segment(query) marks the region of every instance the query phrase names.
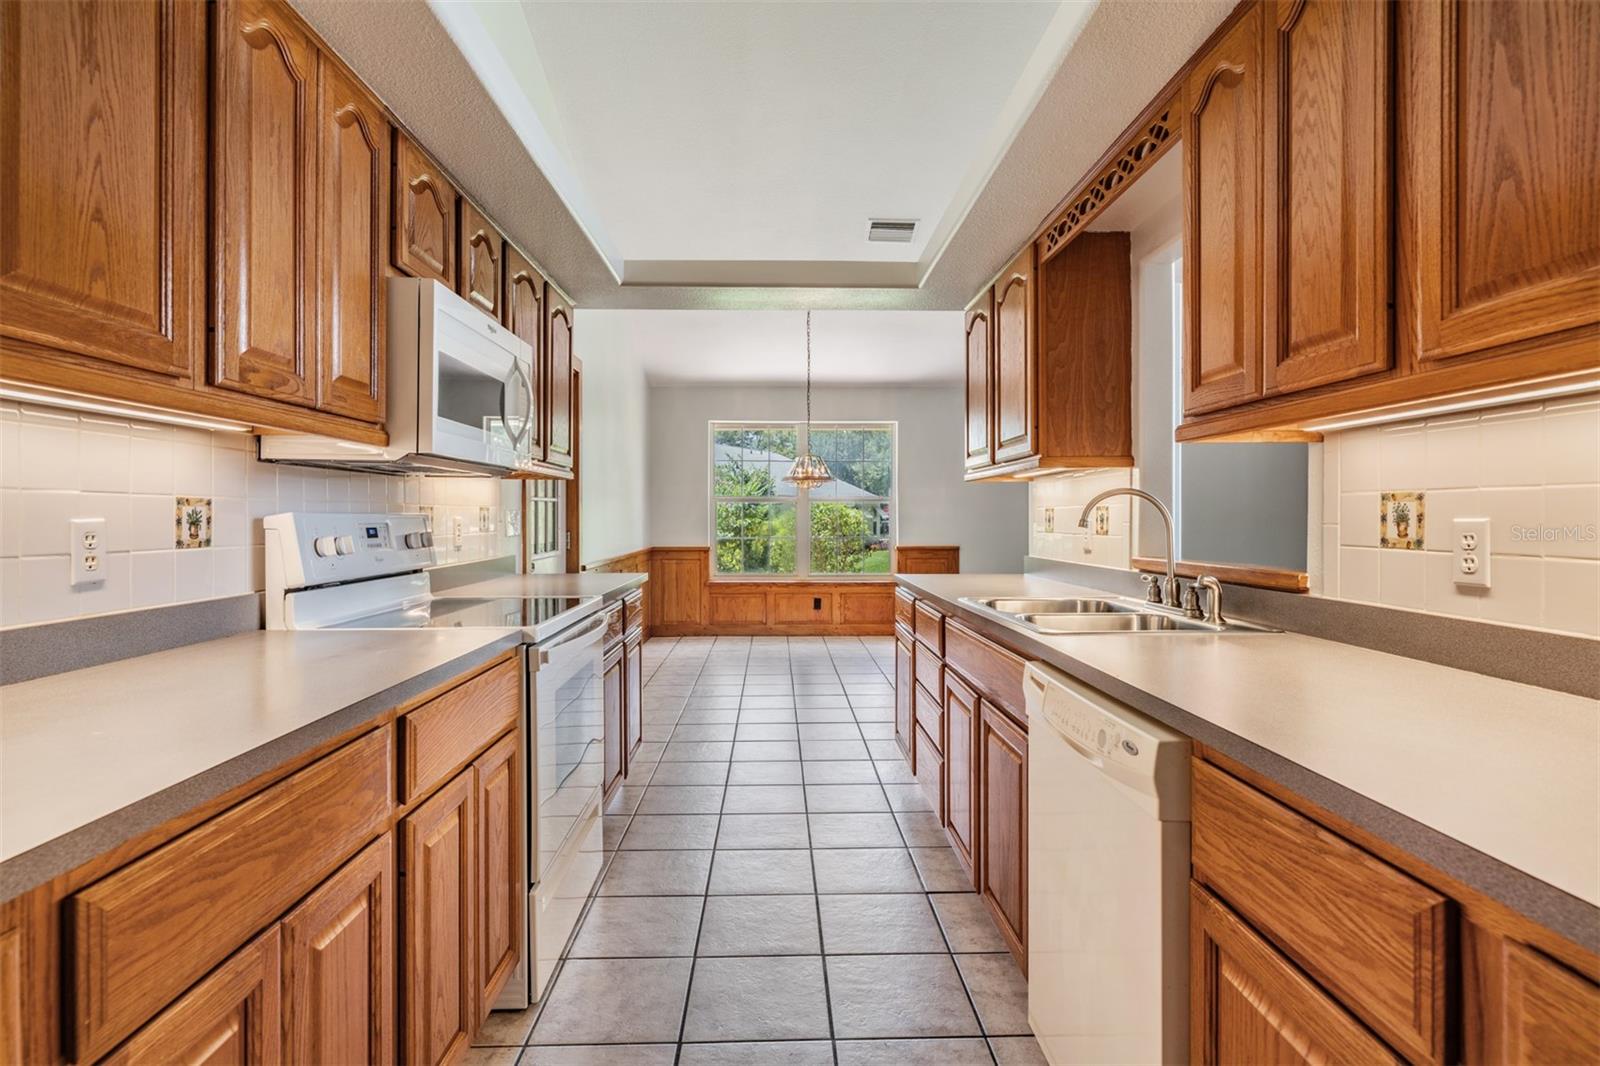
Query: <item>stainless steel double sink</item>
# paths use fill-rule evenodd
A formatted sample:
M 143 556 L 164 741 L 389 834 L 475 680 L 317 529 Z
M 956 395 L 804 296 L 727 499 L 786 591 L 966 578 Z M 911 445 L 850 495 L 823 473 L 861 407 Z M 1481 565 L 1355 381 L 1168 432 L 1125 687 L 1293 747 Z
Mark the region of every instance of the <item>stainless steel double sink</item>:
M 1151 604 L 1120 598 L 990 598 L 963 598 L 961 602 L 980 611 L 1042 634 L 1054 635 L 1100 633 L 1165 632 L 1225 633 L 1242 632 L 1277 632 L 1251 623 L 1227 620 L 1218 625 Z

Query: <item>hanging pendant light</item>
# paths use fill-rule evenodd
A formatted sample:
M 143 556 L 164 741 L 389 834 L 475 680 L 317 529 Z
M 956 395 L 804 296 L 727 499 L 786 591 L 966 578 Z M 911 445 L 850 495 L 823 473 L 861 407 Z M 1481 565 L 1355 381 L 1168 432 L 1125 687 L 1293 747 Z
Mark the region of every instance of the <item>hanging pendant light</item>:
M 782 480 L 809 489 L 832 481 L 833 477 L 825 461 L 810 450 L 808 445 L 808 450 L 793 461 L 790 471 Z M 811 313 L 807 310 L 805 319 L 806 333 L 806 435 L 809 446 L 811 430 Z

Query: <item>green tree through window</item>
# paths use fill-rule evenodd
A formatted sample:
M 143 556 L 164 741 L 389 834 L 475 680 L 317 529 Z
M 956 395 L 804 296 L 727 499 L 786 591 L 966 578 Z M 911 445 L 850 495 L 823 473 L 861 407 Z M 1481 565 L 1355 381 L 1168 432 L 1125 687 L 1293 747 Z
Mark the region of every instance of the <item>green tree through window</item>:
M 713 567 L 716 574 L 789 576 L 886 574 L 890 571 L 893 540 L 892 497 L 894 463 L 894 428 L 890 424 L 814 425 L 807 439 L 805 427 L 786 424 L 712 424 Z M 835 480 L 813 489 L 803 489 L 783 480 L 795 458 L 806 445 L 827 461 Z

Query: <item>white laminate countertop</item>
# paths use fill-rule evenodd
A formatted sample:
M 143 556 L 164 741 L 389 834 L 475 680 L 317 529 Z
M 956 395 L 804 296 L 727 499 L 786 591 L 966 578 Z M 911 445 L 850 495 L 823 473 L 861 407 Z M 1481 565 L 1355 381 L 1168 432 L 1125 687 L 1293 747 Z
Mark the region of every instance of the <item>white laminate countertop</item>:
M 1600 908 L 1600 701 L 1293 633 L 1110 633 L 1047 637 L 961 607 L 959 598 L 989 596 L 1104 596 L 1108 593 L 1030 575 L 997 575 L 914 575 L 899 579 L 911 591 L 940 601 L 965 619 L 1016 635 L 1010 645 L 1069 672 L 1206 743 L 1217 743 L 1216 731 L 1265 751 L 1582 901 Z M 1378 833 L 1431 862 L 1427 851 L 1389 825 Z M 1590 936 L 1600 926 L 1590 910 Z M 1333 809 L 1324 795 L 1307 796 Z
M 391 631 L 256 631 L 0 687 L 0 900 L 8 899 L 262 773 L 415 695 L 521 644 L 521 629 L 448 629 Z

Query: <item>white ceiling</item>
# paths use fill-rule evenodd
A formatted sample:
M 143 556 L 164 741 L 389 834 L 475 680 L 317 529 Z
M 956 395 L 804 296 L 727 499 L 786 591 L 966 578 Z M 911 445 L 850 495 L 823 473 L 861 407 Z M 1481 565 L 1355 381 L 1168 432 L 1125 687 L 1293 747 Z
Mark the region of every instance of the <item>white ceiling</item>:
M 628 284 L 916 286 L 933 265 L 1097 1 L 931 2 L 778 3 L 430 0 L 436 14 L 619 280 Z M 908 244 L 867 242 L 867 220 L 874 217 L 919 221 Z
M 588 310 L 578 309 L 577 333 L 642 367 L 649 383 L 704 383 L 799 384 L 805 380 L 805 313 L 796 311 Z M 812 315 L 812 378 L 817 384 L 930 385 L 960 381 L 963 375 L 961 311 L 818 311 Z
M 539 114 L 555 114 L 556 91 L 543 75 L 545 50 L 484 48 L 480 39 L 532 38 L 521 4 L 430 3 L 426 0 L 398 0 L 380 5 L 337 0 L 290 1 L 502 228 L 580 305 L 587 308 L 890 309 L 960 309 L 1002 268 L 1102 153 L 1233 7 L 1236 0 L 1109 0 L 1092 9 L 1075 40 L 1063 34 L 1060 63 L 1043 63 L 1043 88 L 1033 102 L 1022 89 L 1034 75 L 1019 73 L 1012 100 L 1023 99 L 1018 129 L 991 151 L 975 150 L 967 162 L 980 170 L 976 191 L 947 241 L 931 238 L 927 247 L 944 249 L 922 277 L 863 278 L 864 271 L 915 272 L 921 265 L 832 260 L 827 287 L 794 275 L 818 260 L 690 261 L 698 272 L 717 275 L 700 284 L 618 283 L 626 263 L 607 232 L 590 230 L 607 222 L 566 154 L 567 138 L 561 127 L 547 128 Z M 605 4 L 554 4 L 611 26 L 654 4 L 641 1 L 607 22 Z M 1057 8 L 1045 36 L 1056 34 L 1088 7 Z M 515 76 L 505 56 L 527 53 L 539 59 L 524 80 Z M 726 4 L 771 13 L 795 4 Z M 885 104 L 862 97 L 853 107 L 874 113 Z M 938 107 L 924 107 L 926 121 L 946 120 Z M 826 175 L 835 162 L 825 153 L 815 171 Z M 675 269 L 676 260 L 634 260 Z M 656 81 L 666 93 L 678 71 Z M 628 179 L 649 186 L 654 176 L 633 174 Z M 982 6 L 992 12 L 1009 7 L 999 1 Z M 960 63 L 940 76 L 960 78 Z M 463 55 L 463 47 L 480 58 L 476 66 Z M 901 210 L 891 203 L 868 211 Z M 935 220 L 923 217 L 925 234 Z

